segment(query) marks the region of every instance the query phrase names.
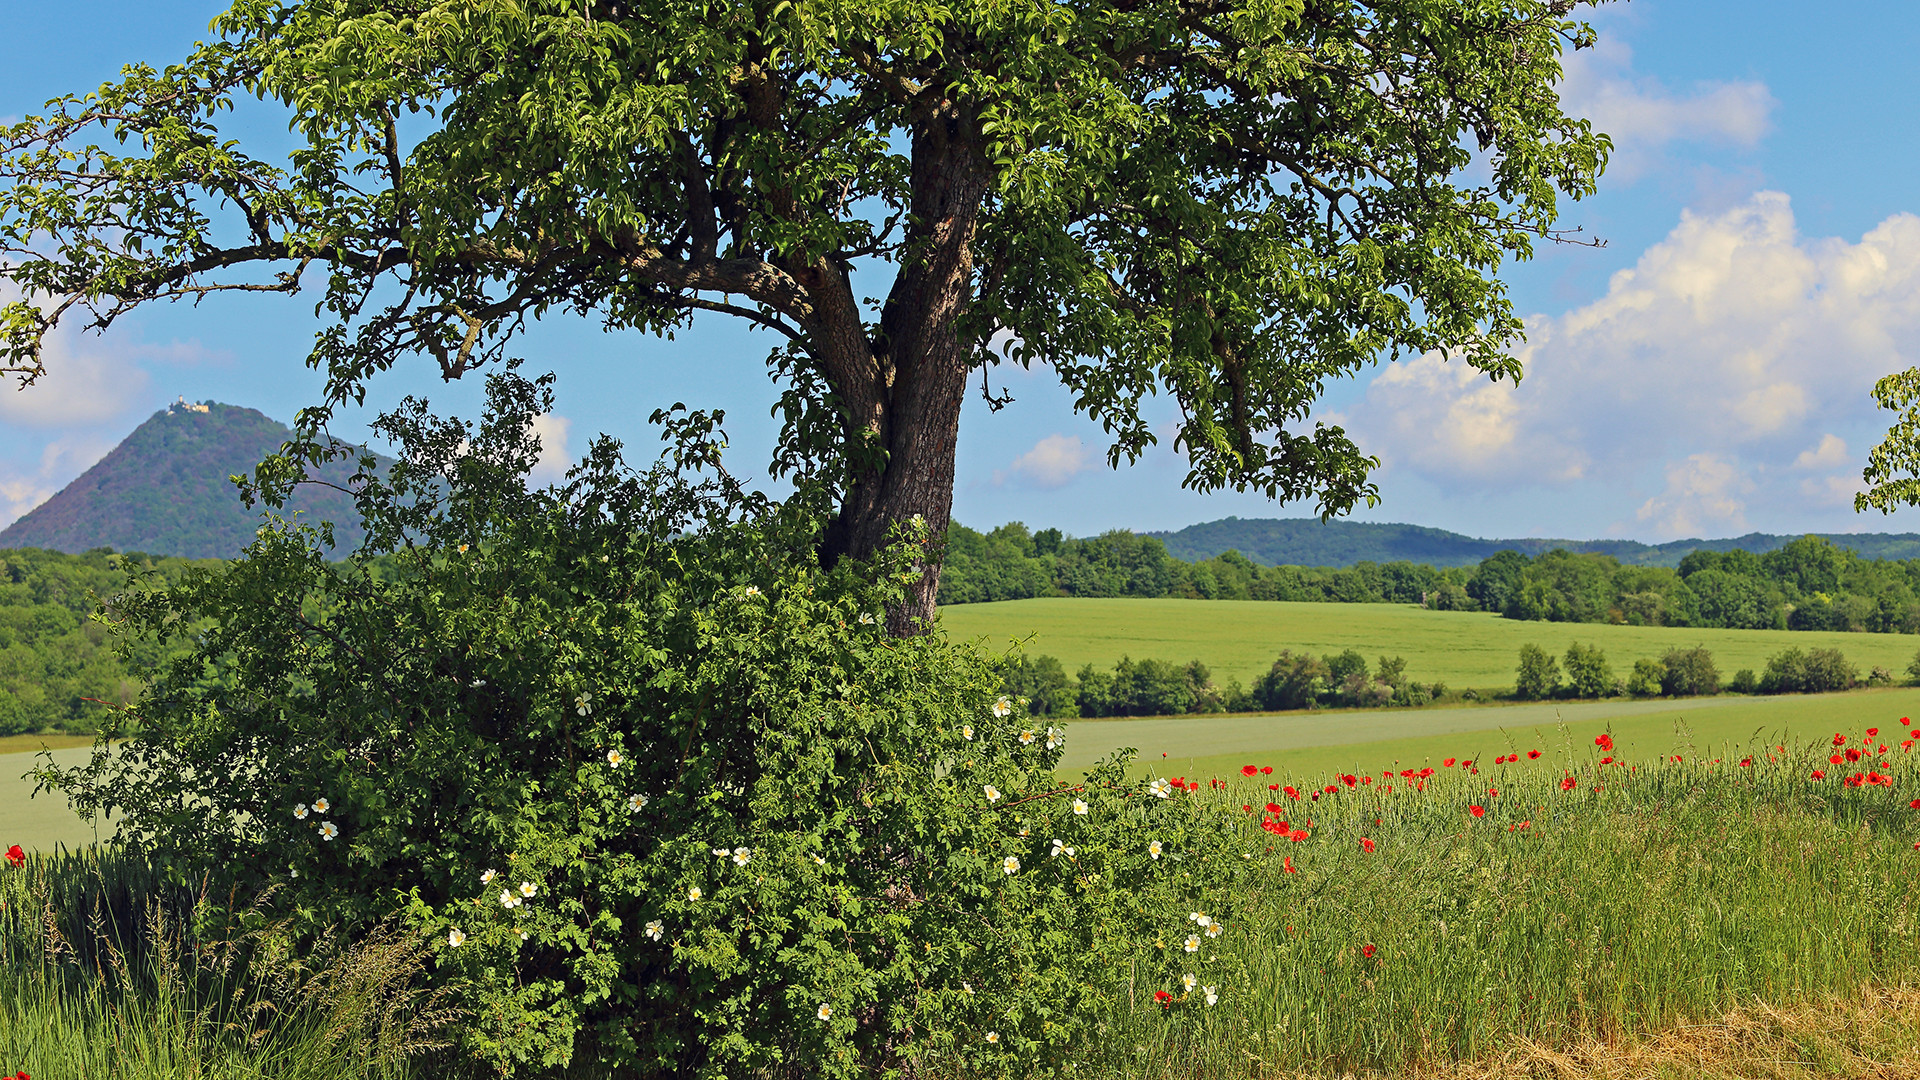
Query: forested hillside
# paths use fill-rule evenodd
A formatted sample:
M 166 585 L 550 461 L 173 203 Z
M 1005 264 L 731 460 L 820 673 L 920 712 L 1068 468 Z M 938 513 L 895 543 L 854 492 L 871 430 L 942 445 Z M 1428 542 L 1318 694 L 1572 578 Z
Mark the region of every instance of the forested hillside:
M 127 704 L 141 688 L 114 651 L 108 627 L 90 619 L 99 600 L 124 589 L 131 577 L 129 570 L 151 570 L 174 581 L 194 562 L 173 558 L 150 559 L 140 554 L 117 556 L 103 550 L 74 555 L 36 549 L 0 551 L 0 735 L 28 732 L 93 730 L 108 703 Z M 162 653 L 152 646 L 136 655 L 137 667 L 164 660 Z
M 1071 539 L 1052 529 L 1035 533 L 1016 522 L 984 534 L 957 524 L 950 531 L 939 602 L 949 604 L 1048 596 L 1149 597 L 1418 604 L 1441 610 L 1490 611 L 1515 619 L 1681 626 L 1915 633 L 1920 630 L 1920 559 L 1871 561 L 1818 536 L 1803 537 L 1768 552 L 1695 550 L 1673 568 L 1630 565 L 1611 555 L 1552 550 L 1533 556 L 1509 550 L 1495 552 L 1474 566 L 1439 568 L 1407 561 L 1361 562 L 1349 568 L 1263 567 L 1232 551 L 1194 563 L 1174 557 L 1159 538 L 1118 531 L 1087 539 Z
M 1781 548 L 1798 536 L 1754 533 L 1732 538 L 1678 540 L 1659 544 L 1617 539 L 1587 540 L 1535 538 L 1483 539 L 1439 529 L 1406 524 L 1304 519 L 1245 519 L 1230 517 L 1169 532 L 1151 532 L 1144 534 L 1162 540 L 1172 555 L 1197 562 L 1234 549 L 1262 566 L 1286 565 L 1348 567 L 1364 561 L 1381 562 L 1405 561 L 1439 567 L 1471 567 L 1500 550 L 1513 550 L 1533 557 L 1555 549 L 1614 556 L 1624 565 L 1676 567 L 1692 551 L 1767 553 Z M 1868 560 L 1920 558 L 1920 534 L 1818 534 Z
M 0 549 L 39 548 L 76 553 L 104 547 L 192 558 L 235 558 L 252 538 L 260 522 L 259 508 L 247 508 L 228 477 L 248 473 L 291 435 L 288 428 L 255 410 L 216 403 L 182 404 L 155 413 L 86 473 L 0 533 Z M 325 483 L 302 485 L 283 513 L 313 522 L 333 521 L 339 555 L 358 547 L 362 539 L 358 514 L 345 488 L 356 467 L 351 462 L 333 462 L 318 474 Z

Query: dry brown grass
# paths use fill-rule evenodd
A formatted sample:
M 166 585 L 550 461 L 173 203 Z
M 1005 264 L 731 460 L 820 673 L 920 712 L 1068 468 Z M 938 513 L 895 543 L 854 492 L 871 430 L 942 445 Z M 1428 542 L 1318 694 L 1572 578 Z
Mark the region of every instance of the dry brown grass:
M 1857 995 L 1788 1007 L 1756 1003 L 1710 1022 L 1690 1024 L 1624 1041 L 1589 1040 L 1558 1048 L 1524 1041 L 1499 1054 L 1466 1063 L 1425 1067 L 1398 1075 L 1406 1080 L 1808 1080 L 1838 1078 L 1865 1080 L 1913 1080 L 1920 1077 L 1920 987 L 1867 989 Z

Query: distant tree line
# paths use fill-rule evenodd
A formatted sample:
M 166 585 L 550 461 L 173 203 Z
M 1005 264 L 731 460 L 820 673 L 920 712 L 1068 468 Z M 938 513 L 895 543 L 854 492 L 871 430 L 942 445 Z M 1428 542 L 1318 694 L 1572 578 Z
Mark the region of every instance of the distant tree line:
M 1339 654 L 1316 657 L 1283 650 L 1272 667 L 1247 687 L 1232 679 L 1224 687 L 1216 686 L 1206 665 L 1197 660 L 1183 664 L 1123 657 L 1110 672 L 1085 664 L 1073 678 L 1053 656 L 1016 657 L 1008 663 L 1004 691 L 1027 702 L 1034 715 L 1053 717 L 1112 717 L 1277 711 L 1335 706 L 1379 708 L 1422 705 L 1447 695 L 1447 688 L 1441 683 L 1419 683 L 1407 678 L 1404 658 L 1382 656 L 1372 668 L 1362 654 L 1350 649 Z
M 1694 551 L 1673 568 L 1622 565 L 1614 556 L 1554 550 L 1532 557 L 1516 551 L 1499 551 L 1476 566 L 1444 569 L 1408 562 L 1360 562 L 1349 568 L 1263 567 L 1232 551 L 1194 563 L 1173 557 L 1159 540 L 1119 530 L 1084 539 L 1067 538 L 1056 528 L 1035 533 L 1016 522 L 984 533 L 956 524 L 950 528 L 939 599 L 943 605 L 1049 596 L 1138 597 L 1417 604 L 1440 610 L 1496 612 L 1511 619 L 1668 626 L 1920 633 L 1920 560 L 1867 560 L 1820 537 L 1806 536 L 1769 553 Z
M 1519 652 L 1513 696 L 1521 700 L 1580 698 L 1676 696 L 1708 696 L 1726 691 L 1748 694 L 1820 693 L 1850 689 L 1860 685 L 1880 686 L 1893 684 L 1895 676 L 1885 668 L 1874 667 L 1865 678 L 1840 650 L 1831 648 L 1787 648 L 1769 658 L 1761 674 L 1742 668 L 1726 683 L 1706 647 L 1670 648 L 1660 658 L 1639 658 L 1623 678 L 1616 676 L 1602 648 L 1574 641 L 1559 659 L 1534 644 L 1523 645 Z M 1920 653 L 1907 670 L 1915 682 L 1920 682 Z
M 0 735 L 34 732 L 92 732 L 105 708 L 130 703 L 143 686 L 135 671 L 161 663 L 176 651 L 150 642 L 132 642 L 131 666 L 117 655 L 107 626 L 91 619 L 99 601 L 125 589 L 135 569 L 176 581 L 194 562 L 175 558 L 150 559 L 142 554 L 114 555 L 105 548 L 74 556 L 40 549 L 0 550 Z

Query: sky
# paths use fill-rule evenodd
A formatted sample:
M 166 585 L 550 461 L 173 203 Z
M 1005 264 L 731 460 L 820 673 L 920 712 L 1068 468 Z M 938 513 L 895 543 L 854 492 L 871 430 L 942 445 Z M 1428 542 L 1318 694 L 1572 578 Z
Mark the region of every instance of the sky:
M 1851 508 L 1865 458 L 1891 419 L 1869 397 L 1876 379 L 1920 362 L 1920 66 L 1920 9 L 1907 0 L 1820 5 L 1753 0 L 1630 0 L 1591 13 L 1601 44 L 1569 58 L 1562 100 L 1615 138 L 1615 154 L 1598 196 L 1565 206 L 1560 224 L 1605 241 L 1602 247 L 1544 245 L 1533 260 L 1502 271 L 1527 326 L 1522 383 L 1496 383 L 1432 356 L 1376 366 L 1331 387 L 1319 411 L 1379 458 L 1380 505 L 1355 511 L 1354 520 L 1414 522 L 1478 536 L 1667 539 L 1773 532 L 1920 531 L 1920 511 L 1858 515 Z M 73 480 L 148 416 L 178 397 L 251 406 L 283 421 L 319 398 L 321 377 L 302 365 L 316 327 L 312 298 L 236 297 L 141 311 L 101 337 L 62 332 L 48 344 L 49 377 L 25 391 L 0 384 L 0 526 Z M 1170 529 L 1223 517 L 1308 517 L 1312 505 L 1280 505 L 1253 494 L 1183 491 L 1184 463 L 1166 439 L 1137 464 L 1109 469 L 1102 429 L 1079 415 L 1045 367 L 990 371 L 995 392 L 1011 391 L 1015 403 L 993 413 L 974 395 L 962 419 L 954 517 L 978 528 L 1015 520 L 1085 536 L 1112 528 Z M 771 338 L 716 320 L 667 341 L 558 318 L 538 328 L 516 352 L 559 377 L 557 408 L 540 426 L 553 476 L 600 431 L 622 437 L 640 460 L 653 455 L 649 413 L 672 402 L 727 410 L 736 473 L 758 475 L 776 430 L 765 364 Z M 125 63 L 179 60 L 223 5 L 205 0 L 17 5 L 0 46 L 0 120 L 35 113 L 50 96 L 95 87 Z M 334 433 L 362 439 L 370 416 L 413 393 L 446 410 L 472 415 L 480 386 L 441 383 L 422 361 L 377 378 L 366 409 L 341 415 Z M 1176 407 L 1163 397 L 1147 403 L 1156 430 L 1170 430 Z M 242 116 L 242 132 L 285 139 L 262 120 Z

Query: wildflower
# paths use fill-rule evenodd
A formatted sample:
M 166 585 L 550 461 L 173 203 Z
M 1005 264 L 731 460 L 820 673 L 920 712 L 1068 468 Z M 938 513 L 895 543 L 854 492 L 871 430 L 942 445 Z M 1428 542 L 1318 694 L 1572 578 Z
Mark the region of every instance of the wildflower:
M 1202 913 L 1195 912 L 1189 914 L 1189 920 L 1203 927 L 1204 927 L 1213 921 L 1210 917 Z
M 1149 854 L 1152 859 L 1157 860 L 1160 858 L 1163 850 L 1161 843 L 1158 839 L 1149 841 L 1147 848 Z
M 483 679 L 477 679 L 469 684 L 469 688 L 474 689 L 484 688 L 487 682 Z
M 1819 769 L 1813 769 L 1810 775 L 1812 780 L 1824 780 L 1826 775 L 1824 771 Z
M 1004 718 L 1011 714 L 1012 708 L 1010 699 L 1004 696 L 997 699 L 991 710 L 993 715 L 997 718 Z
M 1603 733 L 1594 740 L 1594 744 L 1606 752 L 1610 754 L 1615 750 L 1614 740 L 1610 733 Z
M 1197 983 L 1197 977 L 1191 973 L 1185 973 L 1181 978 L 1181 982 L 1184 988 L 1187 992 L 1191 992 Z
M 1173 790 L 1170 782 L 1163 778 L 1157 778 L 1149 784 L 1149 792 L 1157 797 L 1164 799 L 1169 798 Z
M 1051 845 L 1050 857 L 1059 857 L 1065 849 L 1065 846 L 1061 840 L 1055 838 L 1050 841 Z
M 711 849 L 711 854 L 719 858 L 726 858 L 730 853 L 729 849 L 722 847 L 716 847 Z
M 1064 732 L 1056 726 L 1049 726 L 1046 730 L 1047 741 L 1045 749 L 1054 750 L 1064 745 Z
M 1261 769 L 1262 775 L 1271 775 L 1273 771 L 1273 766 L 1266 766 Z
M 296 864 L 290 862 L 288 866 L 290 877 L 297 878 L 301 875 Z
M 457 550 L 461 554 L 465 554 L 469 549 L 469 544 L 463 543 L 458 546 Z
M 1484 807 L 1477 805 L 1471 805 L 1468 812 L 1476 819 L 1483 817 L 1486 811 Z
M 520 905 L 522 901 L 509 890 L 503 889 L 499 895 L 499 901 L 504 908 L 511 910 Z
M 743 846 L 734 848 L 731 858 L 736 866 L 743 866 L 747 864 L 751 855 L 751 849 Z
M 1530 760 L 1538 759 L 1541 755 L 1541 751 L 1537 749 L 1529 750 L 1527 755 Z
M 1368 838 L 1362 837 L 1359 842 L 1362 851 L 1370 854 L 1375 851 L 1375 842 Z
M 1292 864 L 1290 855 L 1283 858 L 1283 868 L 1286 873 L 1298 873 Z
M 1190 935 L 1185 939 L 1184 946 L 1184 952 L 1191 953 L 1197 952 L 1200 947 L 1200 939 L 1199 935 Z
M 1035 740 L 1036 734 L 1032 729 L 1023 730 L 1019 737 L 1019 742 L 1023 745 L 1029 745 Z
M 522 882 L 519 888 L 520 895 L 524 898 L 531 898 L 537 893 L 537 888 L 533 883 L 527 882 Z
M 1575 777 L 1567 776 L 1561 781 L 1560 786 L 1563 791 L 1572 791 L 1576 785 Z
M 1216 1004 L 1218 999 L 1217 987 L 1213 986 L 1206 986 L 1202 988 L 1207 1006 L 1212 1006 Z
M 319 827 L 319 832 L 324 841 L 330 841 L 337 837 L 339 830 L 332 822 L 322 822 Z
M 623 763 L 624 757 L 618 749 L 609 749 L 606 754 L 606 759 L 610 767 L 617 768 Z
M 1205 925 L 1204 932 L 1208 938 L 1212 938 L 1220 936 L 1224 931 L 1224 925 L 1216 921 L 1212 921 Z
M 983 790 L 986 798 L 989 802 L 997 802 L 1001 797 L 1001 793 L 994 785 L 988 784 L 983 786 Z
M 1250 764 L 1242 767 L 1241 771 L 1244 776 L 1250 777 L 1255 776 L 1258 772 L 1258 767 Z
M 1162 990 L 1154 992 L 1154 997 L 1155 1001 L 1164 1007 L 1169 1007 L 1173 996 L 1169 992 Z
M 648 803 L 649 797 L 645 794 L 633 794 L 629 796 L 629 805 L 631 811 L 637 813 L 644 809 Z
M 489 868 L 482 874 L 480 879 L 483 885 L 489 885 L 499 876 L 496 870 Z
M 816 854 L 811 857 L 816 866 L 825 866 L 826 861 L 823 857 Z
M 830 1019 L 833 1011 L 828 1003 L 821 1003 L 818 1008 L 817 1013 L 818 1018 L 822 1021 L 826 1021 Z
M 463 944 L 466 939 L 466 935 L 456 927 L 455 929 L 450 930 L 448 937 L 449 946 L 457 948 Z
M 662 940 L 664 933 L 663 921 L 657 919 L 648 922 L 645 927 L 645 935 L 650 939 L 656 942 Z
M 529 932 L 523 929 L 519 933 L 520 940 L 524 943 L 529 940 Z
M 999 1036 L 997 1031 L 989 1031 L 985 1033 L 985 1041 L 989 1044 L 997 1044 L 999 1040 Z
M 583 692 L 575 698 L 574 705 L 578 716 L 585 717 L 592 713 L 591 694 L 587 692 Z
M 309 809 L 305 803 L 297 803 L 293 811 L 293 816 L 298 820 L 304 820 L 308 815 Z
M 744 596 L 748 598 L 755 598 L 759 596 L 761 592 L 757 586 L 749 585 L 744 590 Z
M 858 621 L 860 625 L 870 626 L 875 624 L 875 617 L 870 613 L 864 612 L 859 615 Z
M 1920 810 L 1920 799 L 1915 799 L 1910 804 L 1910 808 L 1916 810 Z M 11 859 L 11 852 L 9 856 Z
M 688 900 L 698 902 L 702 897 L 702 890 L 697 886 L 693 886 L 688 889 Z
M 1456 759 L 1451 757 L 1449 757 L 1443 760 L 1443 767 L 1452 767 L 1455 765 Z
M 314 812 L 322 814 L 329 812 L 330 808 L 330 801 L 323 797 L 315 800 L 312 808 Z
M 1088 804 L 1084 800 L 1076 798 L 1072 804 L 1072 812 L 1077 816 L 1086 816 L 1089 810 Z
M 1361 952 L 1362 956 L 1367 959 L 1372 959 L 1377 951 L 1375 945 L 1371 944 L 1362 945 Z
M 961 731 L 965 740 L 971 741 L 974 737 L 974 728 L 969 724 L 963 724 Z
M 1876 727 L 1866 729 L 1866 735 L 1869 737 L 1877 737 L 1880 730 Z
M 1300 796 L 1299 790 L 1292 786 L 1285 786 L 1282 790 L 1289 798 L 1297 800 Z
M 1002 867 L 1005 874 L 1010 876 L 1018 872 L 1020 868 L 1019 860 L 1013 856 L 1007 856 L 1003 861 Z

